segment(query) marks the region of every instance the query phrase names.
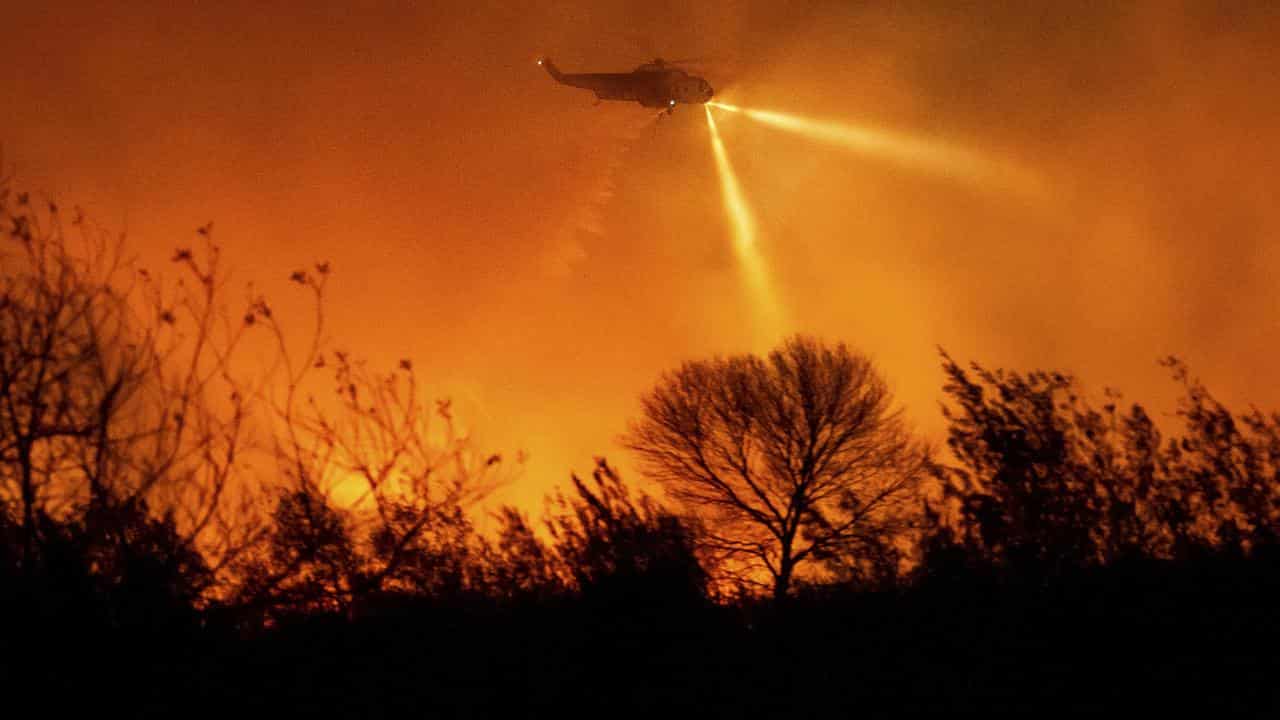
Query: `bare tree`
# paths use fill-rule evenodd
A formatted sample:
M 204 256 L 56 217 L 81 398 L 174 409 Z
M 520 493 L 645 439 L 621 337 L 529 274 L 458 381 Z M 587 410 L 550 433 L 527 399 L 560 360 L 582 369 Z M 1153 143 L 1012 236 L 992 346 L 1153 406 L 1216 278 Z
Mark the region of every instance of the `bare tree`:
M 343 352 L 333 352 L 325 364 L 332 364 L 336 401 L 329 407 L 310 398 L 307 412 L 294 420 L 295 436 L 307 449 L 311 461 L 304 475 L 314 481 L 340 481 L 351 496 L 354 520 L 367 536 L 365 563 L 351 588 L 353 596 L 390 591 L 431 595 L 457 593 L 468 585 L 466 566 L 472 552 L 473 529 L 466 511 L 504 482 L 501 454 L 481 452 L 467 435 L 458 431 L 449 400 L 437 400 L 432 406 L 424 402 L 411 361 L 402 359 L 393 373 L 375 373 Z
M 0 498 L 19 507 L 22 566 L 30 573 L 37 558 L 39 517 L 59 515 L 62 508 L 101 500 L 103 458 L 99 457 L 83 476 L 77 468 L 87 446 L 104 447 L 103 434 L 139 374 L 134 357 L 110 357 L 113 338 L 102 337 L 120 326 L 121 299 L 104 279 L 114 274 L 114 263 L 97 252 L 91 259 L 80 258 L 68 250 L 56 221 L 56 207 L 50 206 L 46 224 L 31 206 L 28 194 L 10 195 L 7 187 L 0 187 L 0 211 L 10 227 L 0 259 L 5 271 L 0 278 Z
M 198 573 L 180 571 L 192 597 L 203 594 L 228 559 L 248 542 L 252 527 L 228 498 L 239 454 L 245 444 L 246 386 L 231 375 L 232 358 L 247 326 L 230 320 L 219 298 L 225 283 L 208 225 L 198 231 L 204 248 L 178 250 L 179 279 L 169 288 L 125 256 L 124 240 L 92 226 L 78 209 L 65 214 L 53 201 L 38 209 L 27 193 L 13 193 L 0 177 L 0 218 L 8 231 L 0 255 L 0 507 L 16 515 L 24 573 L 36 571 L 43 533 L 58 524 L 75 525 L 93 553 L 123 552 L 148 522 L 164 526 L 177 557 L 204 555 L 211 564 Z M 91 564 L 107 575 L 112 563 L 100 559 Z
M 311 270 L 295 270 L 290 280 L 314 294 L 316 312 L 308 346 L 300 353 L 292 351 L 283 326 L 264 299 L 254 302 L 250 315 L 275 337 L 282 376 L 276 378 L 271 400 L 275 415 L 274 454 L 282 483 L 265 541 L 238 566 L 244 581 L 236 604 L 257 611 L 342 610 L 361 613 L 385 595 L 448 595 L 470 589 L 471 557 L 481 549 L 466 511 L 504 481 L 502 455 L 480 452 L 468 435 L 458 432 L 448 400 L 425 403 L 410 359 L 401 360 L 393 372 L 376 372 L 344 351 L 328 349 L 323 341 L 323 294 L 330 267 L 322 263 Z M 314 384 L 330 370 L 334 394 L 316 398 Z
M 124 240 L 91 227 L 78 210 L 68 216 L 51 203 L 38 209 L 28 194 L 11 192 L 7 178 L 0 177 L 0 223 L 6 232 L 0 247 L 0 527 L 12 528 L 17 566 L 29 575 L 40 568 L 43 539 L 76 538 L 107 585 L 112 568 L 130 569 L 131 544 L 169 542 L 167 572 L 181 582 L 185 600 L 235 611 L 241 606 L 343 609 L 356 598 L 385 592 L 450 593 L 467 584 L 477 539 L 465 510 L 501 482 L 507 463 L 497 454 L 479 452 L 455 426 L 448 401 L 424 402 L 408 359 L 390 373 L 370 372 L 364 363 L 328 349 L 324 336 L 324 289 L 331 267 L 324 261 L 289 277 L 311 295 L 312 324 L 279 318 L 265 297 L 253 293 L 241 313 L 229 310 L 225 298 L 228 281 L 210 224 L 197 229 L 198 243 L 174 251 L 171 277 L 149 273 L 126 256 Z M 252 472 L 248 456 L 261 442 L 270 443 L 278 477 Z M 317 400 L 311 392 L 318 381 L 327 385 L 330 368 L 335 395 Z M 337 482 L 360 496 L 335 500 L 330 493 Z
M 794 337 L 763 358 L 750 355 L 691 362 L 665 375 L 642 400 L 642 417 L 631 424 L 623 442 L 638 455 L 645 472 L 697 515 L 705 529 L 700 540 L 703 549 L 738 566 L 741 578 L 752 582 L 767 573 L 776 600 L 786 597 L 800 568 L 863 572 L 896 564 L 899 544 L 913 524 L 917 485 L 927 469 L 928 453 L 891 406 L 891 393 L 868 359 L 841 345 L 831 347 L 806 337 Z

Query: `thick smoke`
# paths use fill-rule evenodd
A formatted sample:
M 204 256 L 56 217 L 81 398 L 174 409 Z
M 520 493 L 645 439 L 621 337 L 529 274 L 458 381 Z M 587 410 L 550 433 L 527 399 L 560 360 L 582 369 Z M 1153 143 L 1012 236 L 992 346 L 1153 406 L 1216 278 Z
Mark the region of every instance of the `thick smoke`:
M 22 184 L 87 208 L 103 225 L 127 228 L 145 257 L 158 263 L 198 225 L 216 218 L 227 259 L 267 292 L 287 293 L 287 271 L 317 258 L 334 262 L 332 334 L 385 364 L 407 356 L 444 387 L 476 388 L 474 402 L 495 419 L 486 436 L 505 449 L 529 449 L 528 476 L 511 497 L 532 500 L 596 454 L 619 455 L 611 440 L 657 373 L 687 358 L 749 349 L 752 338 L 703 115 L 683 110 L 632 140 L 630 123 L 650 120 L 646 108 L 602 105 L 551 82 L 532 60 L 549 53 L 567 69 L 626 70 L 654 57 L 699 57 L 719 100 L 926 137 L 1035 171 L 1048 184 L 1050 203 L 1035 203 L 845 153 L 728 114 L 716 120 L 758 224 L 759 248 L 795 329 L 850 343 L 876 356 L 919 425 L 936 433 L 939 373 L 934 346 L 1000 366 L 1057 366 L 1142 398 L 1169 391 L 1154 360 L 1176 352 L 1228 400 L 1280 405 L 1280 393 L 1265 382 L 1280 343 L 1275 146 L 1280 16 L 1264 3 L 1097 4 L 646 2 L 473 3 L 320 8 L 287 3 L 131 4 L 127 7 L 28 2 L 0 11 L 0 138 Z

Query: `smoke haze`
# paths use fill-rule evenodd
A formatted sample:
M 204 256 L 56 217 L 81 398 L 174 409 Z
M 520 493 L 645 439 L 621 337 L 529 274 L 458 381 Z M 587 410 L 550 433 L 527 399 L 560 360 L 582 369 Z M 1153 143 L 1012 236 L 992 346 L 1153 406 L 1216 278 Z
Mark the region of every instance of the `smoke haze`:
M 875 357 L 921 429 L 939 432 L 937 344 L 959 357 L 1017 368 L 1054 366 L 1143 399 L 1170 396 L 1155 358 L 1178 353 L 1224 400 L 1280 405 L 1271 370 L 1280 343 L 1276 187 L 1280 178 L 1275 77 L 1280 76 L 1280 11 L 1260 3 L 1152 3 L 1068 8 L 946 3 L 680 3 L 678 2 L 352 4 L 342 10 L 283 3 L 25 3 L 2 10 L 0 140 L 20 186 L 85 209 L 104 226 L 128 230 L 145 262 L 156 265 L 212 218 L 229 263 L 289 310 L 288 271 L 324 259 L 335 265 L 330 333 L 339 345 L 387 366 L 409 356 L 494 448 L 531 453 L 523 478 L 503 498 L 532 503 L 597 454 L 622 456 L 613 440 L 658 372 L 691 358 L 752 349 L 752 328 L 701 109 L 683 107 L 662 122 L 635 105 L 592 105 L 589 93 L 555 85 L 533 60 L 548 54 L 566 71 L 624 71 L 655 57 L 699 57 L 720 101 L 936 140 L 1033 171 L 1047 184 L 1043 203 L 856 155 L 728 113 L 717 113 L 718 128 L 756 220 L 760 250 L 793 330 L 847 342 Z

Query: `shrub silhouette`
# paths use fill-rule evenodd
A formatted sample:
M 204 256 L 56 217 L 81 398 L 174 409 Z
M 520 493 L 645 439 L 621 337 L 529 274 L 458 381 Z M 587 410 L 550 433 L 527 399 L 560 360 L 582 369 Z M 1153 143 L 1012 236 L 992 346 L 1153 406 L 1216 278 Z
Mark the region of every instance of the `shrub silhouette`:
M 949 445 L 959 465 L 935 470 L 944 492 L 942 502 L 927 508 L 936 530 L 927 544 L 936 562 L 959 551 L 970 558 L 964 562 L 1002 568 L 1014 574 L 1039 577 L 1135 559 L 1193 559 L 1211 553 L 1246 554 L 1273 545 L 1280 511 L 1280 487 L 1275 480 L 1280 458 L 1280 422 L 1255 410 L 1238 418 L 1220 404 L 1176 361 L 1165 362 L 1186 392 L 1179 405 L 1184 433 L 1165 439 L 1143 407 L 1136 404 L 1122 411 L 1114 391 L 1100 409 L 1085 401 L 1076 379 L 1060 373 L 988 371 L 975 363 L 968 372 L 943 353 L 943 368 L 949 378 L 944 389 L 953 403 L 943 409 L 949 424 Z
M 575 475 L 571 477 L 574 493 L 571 497 L 557 493 L 552 503 L 547 524 L 553 539 L 551 550 L 561 569 L 583 596 L 593 600 L 636 607 L 660 607 L 669 603 L 699 603 L 705 600 L 707 577 L 696 556 L 693 530 L 682 520 L 645 495 L 634 497 L 627 485 L 605 459 L 599 458 L 589 483 Z

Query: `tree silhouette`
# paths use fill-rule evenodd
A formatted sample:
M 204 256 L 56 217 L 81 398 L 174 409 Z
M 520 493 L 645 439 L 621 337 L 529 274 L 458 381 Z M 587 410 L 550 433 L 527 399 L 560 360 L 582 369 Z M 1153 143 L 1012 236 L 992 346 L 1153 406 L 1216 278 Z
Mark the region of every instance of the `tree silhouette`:
M 917 486 L 928 464 L 927 450 L 911 436 L 891 402 L 890 392 L 868 359 L 842 345 L 828 346 L 807 337 L 792 337 L 765 358 L 750 355 L 691 362 L 662 377 L 655 388 L 642 398 L 642 418 L 631 424 L 623 442 L 638 455 L 645 471 L 692 511 L 706 526 L 699 543 L 715 556 L 737 563 L 744 579 L 768 572 L 774 598 L 781 601 L 791 588 L 797 569 L 819 564 L 850 569 L 884 564 L 912 526 Z
M 231 519 L 228 498 L 236 461 L 244 442 L 245 392 L 229 371 L 234 350 L 245 330 L 236 323 L 227 329 L 217 296 L 224 280 L 217 266 L 218 249 L 203 227 L 204 248 L 176 252 L 180 280 L 169 288 L 127 259 L 122 241 L 90 225 L 78 209 L 67 220 L 54 202 L 38 210 L 26 193 L 13 194 L 0 178 L 0 220 L 9 227 L 7 241 L 0 251 L 0 344 L 0 498 L 6 511 L 15 511 L 21 568 L 27 576 L 40 571 L 43 540 L 72 534 L 78 541 L 69 545 L 87 553 L 116 552 L 128 557 L 134 541 L 154 549 L 154 540 L 164 537 L 175 557 L 199 551 L 207 562 L 179 564 L 194 569 L 189 581 L 200 586 L 188 599 L 201 595 L 214 582 L 219 568 L 245 545 L 247 523 Z M 86 561 L 98 574 L 124 571 L 141 565 L 98 557 Z
M 279 473 L 278 495 L 265 543 L 254 550 L 236 570 L 245 579 L 234 601 L 254 623 L 278 611 L 285 614 L 344 611 L 350 614 L 368 613 L 379 603 L 395 604 L 405 597 L 456 597 L 484 584 L 475 557 L 481 549 L 466 511 L 504 481 L 501 455 L 480 452 L 467 435 L 457 432 L 449 402 L 424 403 L 411 361 L 403 359 L 392 372 L 378 373 L 345 352 L 324 347 L 323 294 L 330 268 L 317 264 L 315 272 L 296 270 L 289 279 L 314 294 L 315 317 L 309 344 L 301 354 L 292 354 L 282 322 L 264 301 L 256 302 L 251 315 L 275 337 L 282 372 L 273 401 L 275 416 L 274 454 Z M 315 395 L 314 388 L 319 371 L 327 371 L 334 391 L 327 399 Z

